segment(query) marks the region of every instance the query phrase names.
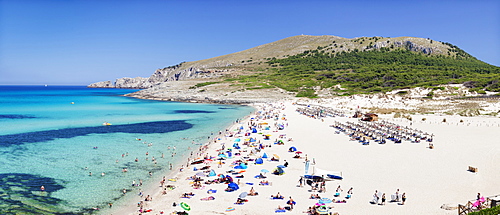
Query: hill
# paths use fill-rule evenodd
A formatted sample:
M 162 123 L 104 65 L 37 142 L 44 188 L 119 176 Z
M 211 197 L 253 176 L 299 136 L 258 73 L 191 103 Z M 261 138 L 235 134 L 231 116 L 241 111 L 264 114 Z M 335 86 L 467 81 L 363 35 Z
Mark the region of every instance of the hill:
M 387 38 L 381 37 L 362 37 L 350 39 L 333 36 L 310 36 L 302 35 L 287 38 L 236 53 L 193 62 L 184 62 L 178 65 L 158 69 L 148 78 L 122 78 L 115 81 L 102 82 L 89 85 L 91 87 L 146 88 L 155 87 L 157 93 L 174 81 L 189 80 L 190 90 L 195 94 L 204 94 L 216 88 L 223 95 L 238 91 L 261 90 L 285 90 L 299 96 L 313 97 L 324 95 L 347 95 L 359 93 L 385 92 L 400 88 L 421 87 L 429 87 L 445 84 L 463 83 L 473 91 L 482 92 L 486 90 L 499 92 L 500 68 L 480 61 L 454 45 L 429 39 L 410 37 Z

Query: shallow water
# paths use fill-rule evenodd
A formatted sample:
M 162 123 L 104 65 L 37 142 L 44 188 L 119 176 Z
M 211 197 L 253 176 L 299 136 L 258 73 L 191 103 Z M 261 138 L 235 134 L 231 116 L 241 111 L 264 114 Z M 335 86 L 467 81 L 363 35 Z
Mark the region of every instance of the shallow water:
M 198 146 L 192 144 L 206 142 L 211 134 L 224 129 L 236 120 L 248 114 L 253 108 L 245 106 L 196 104 L 142 100 L 120 96 L 135 90 L 111 89 L 93 89 L 77 86 L 0 86 L 0 123 L 3 127 L 0 131 L 0 214 L 18 213 L 27 214 L 86 213 L 88 208 L 101 207 L 122 197 L 122 190 L 135 191 L 139 188 L 130 186 L 134 179 L 137 183 L 142 179 L 145 185 L 149 183 L 157 183 L 152 178 L 158 174 L 165 174 L 171 162 L 175 167 L 185 155 Z M 45 191 L 39 191 L 43 184 Z M 103 126 L 106 121 L 111 126 Z M 121 172 L 125 167 L 129 172 Z M 149 172 L 153 174 L 151 178 Z

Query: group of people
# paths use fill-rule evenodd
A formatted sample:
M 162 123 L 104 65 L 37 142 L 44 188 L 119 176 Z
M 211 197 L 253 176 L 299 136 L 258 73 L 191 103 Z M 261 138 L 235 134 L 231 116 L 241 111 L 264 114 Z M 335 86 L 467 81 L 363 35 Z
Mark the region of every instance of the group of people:
M 384 205 L 386 204 L 386 195 L 385 193 L 381 193 L 377 190 L 375 190 L 375 192 L 373 196 L 374 198 L 372 202 L 373 204 Z M 404 205 L 406 201 L 406 193 L 400 194 L 400 192 L 398 188 L 395 193 L 391 197 L 391 202 L 401 202 L 400 205 Z

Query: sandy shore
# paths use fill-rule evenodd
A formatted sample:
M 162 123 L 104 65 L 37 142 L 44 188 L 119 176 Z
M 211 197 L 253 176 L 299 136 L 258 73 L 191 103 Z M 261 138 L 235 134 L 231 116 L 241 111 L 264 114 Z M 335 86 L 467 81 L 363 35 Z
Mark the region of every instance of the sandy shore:
M 500 172 L 497 167 L 500 162 L 500 118 L 427 115 L 412 115 L 413 122 L 399 117 L 395 119 L 390 115 L 382 115 L 379 119 L 433 134 L 434 149 L 428 149 L 428 142 L 412 143 L 404 140 L 400 145 L 389 142 L 382 144 L 372 142 L 368 145 L 363 145 L 342 133 L 337 134 L 335 129 L 330 126 L 336 123 L 357 122 L 358 119 L 346 117 L 327 117 L 321 120 L 311 118 L 296 112 L 297 106 L 287 101 L 283 109 L 269 106 L 255 106 L 263 113 L 270 116 L 278 115 L 278 119 L 262 119 L 260 115 L 254 115 L 228 129 L 228 133 L 222 134 L 217 142 L 209 145 L 201 155 L 194 154 L 191 159 L 202 159 L 206 154 L 216 157 L 223 144 L 230 149 L 239 137 L 242 155 L 225 160 L 225 164 L 219 167 L 216 162 L 193 165 L 165 178 L 177 178 L 176 182 L 167 180 L 165 184 L 177 187 L 162 194 L 163 189 L 156 184 L 144 190 L 145 196 L 134 200 L 129 206 L 117 208 L 102 214 L 140 214 L 138 204 L 147 195 L 152 195 L 152 201 L 144 201 L 144 210 L 152 209 L 144 214 L 169 214 L 174 211 L 184 211 L 179 205 L 182 201 L 190 206 L 189 214 L 274 214 L 278 206 L 284 207 L 290 196 L 297 202 L 292 211 L 284 212 L 290 214 L 302 214 L 319 200 L 310 199 L 311 194 L 317 194 L 323 198 L 346 200 L 346 203 L 329 203 L 330 211 L 342 214 L 456 214 L 457 210 L 440 209 L 443 204 L 454 206 L 475 199 L 478 192 L 487 197 L 500 194 Z M 199 172 L 192 169 L 208 165 L 218 174 L 227 174 L 229 170 L 241 171 L 230 164 L 237 160 L 258 158 L 264 151 L 269 157 L 260 165 L 256 165 L 253 161 L 249 161 L 242 178 L 235 178 L 231 173 L 235 182 L 239 181 L 239 190 L 232 192 L 224 192 L 228 185 L 223 183 L 208 185 L 203 183 L 216 177 L 203 177 L 202 189 L 193 189 L 191 180 L 185 180 Z M 326 181 L 326 192 L 311 191 L 311 186 L 297 187 L 299 179 L 304 174 L 305 160 L 292 158 L 295 154 L 287 151 L 292 145 L 311 161 L 310 169 L 314 168 L 338 172 L 342 172 L 343 180 Z M 406 193 L 407 201 L 403 206 L 398 202 L 388 202 L 384 205 L 371 204 L 375 190 L 385 193 L 388 201 L 398 188 L 400 194 Z M 289 164 L 283 175 L 265 174 L 271 186 L 259 186 L 259 180 L 253 177 L 260 174 L 262 169 L 273 171 L 277 165 L 284 165 L 285 159 Z M 264 145 L 270 145 L 254 155 L 248 155 L 256 148 L 243 145 L 245 139 L 251 137 Z M 257 132 L 244 137 L 244 133 L 250 132 L 248 124 L 252 117 L 255 124 L 268 123 L 270 130 L 264 130 L 265 124 Z M 249 192 L 252 186 L 259 195 L 245 197 L 248 201 L 241 205 L 234 204 L 242 192 Z M 279 192 L 284 196 L 285 200 L 273 200 L 269 197 Z M 343 190 L 338 198 L 333 196 L 339 184 Z M 191 199 L 181 198 L 182 194 L 191 192 L 195 194 Z M 284 145 L 272 144 L 282 134 Z M 347 189 L 353 188 L 352 198 L 346 199 Z M 269 161 L 273 154 L 279 155 L 280 161 Z M 474 173 L 467 171 L 468 166 L 476 167 L 478 172 Z M 276 130 L 275 123 L 284 125 L 284 130 Z M 270 140 L 264 140 L 262 134 L 271 134 Z M 210 196 L 216 197 L 211 201 L 199 200 Z M 207 194 L 210 189 L 217 190 L 217 193 Z M 240 126 L 245 127 L 238 135 Z M 232 207 L 234 211 L 225 211 Z

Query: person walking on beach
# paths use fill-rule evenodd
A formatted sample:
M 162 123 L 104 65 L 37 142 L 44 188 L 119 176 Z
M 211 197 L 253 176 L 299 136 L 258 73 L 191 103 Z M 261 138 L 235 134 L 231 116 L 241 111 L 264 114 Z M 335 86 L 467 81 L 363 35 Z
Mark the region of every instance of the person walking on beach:
M 377 204 L 379 200 L 378 192 L 376 189 L 375 192 L 373 196 L 374 198 L 374 203 Z
M 382 195 L 382 200 L 381 205 L 385 205 L 386 197 L 384 192 Z
M 303 178 L 304 177 L 300 176 L 299 183 L 299 187 L 303 187 Z
M 395 194 L 395 201 L 398 202 L 399 202 L 399 190 L 398 188 Z
M 400 205 L 404 205 L 406 200 L 406 195 L 404 192 L 402 195 L 402 204 Z

